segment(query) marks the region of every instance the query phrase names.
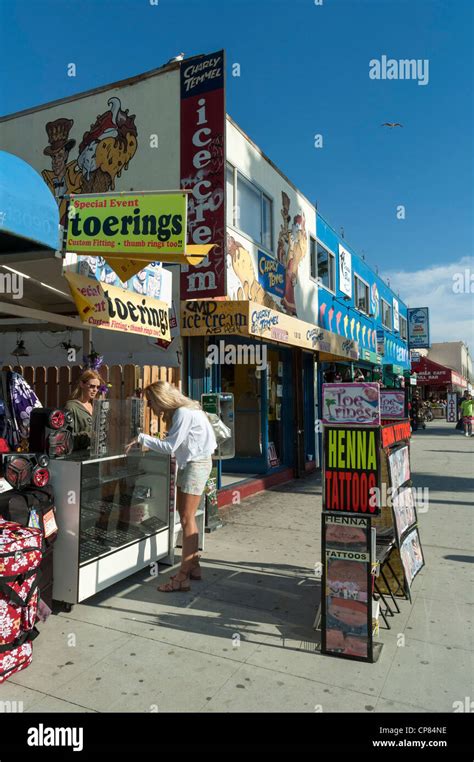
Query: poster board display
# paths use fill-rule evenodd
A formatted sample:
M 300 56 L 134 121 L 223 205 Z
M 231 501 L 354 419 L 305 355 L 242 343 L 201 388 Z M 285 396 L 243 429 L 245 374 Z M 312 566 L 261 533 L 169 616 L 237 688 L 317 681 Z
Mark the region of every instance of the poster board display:
M 418 528 L 415 526 L 406 536 L 400 546 L 400 556 L 408 587 L 410 588 L 415 577 L 424 565 L 424 558 L 419 535 Z
M 322 634 L 321 652 L 329 655 L 365 661 L 373 661 L 372 626 L 372 614 L 371 535 L 370 518 L 322 514 L 322 544 L 324 564 L 321 621 Z
M 323 423 L 330 424 L 372 426 L 380 424 L 380 388 L 378 383 L 330 383 L 322 385 L 322 401 L 323 405 L 322 416 Z
M 392 489 L 397 489 L 405 484 L 410 478 L 410 473 L 409 450 L 408 446 L 402 446 L 392 451 L 388 457 L 391 483 Z
M 405 399 L 406 399 L 404 390 L 381 389 L 380 394 L 381 416 L 382 420 L 399 419 L 403 419 L 406 417 L 405 404 Z
M 396 531 L 397 543 L 400 548 L 401 539 L 408 529 L 417 523 L 417 518 L 414 491 L 412 487 L 405 487 L 400 490 L 391 497 L 394 522 L 394 526 Z
M 324 462 L 323 509 L 327 511 L 338 511 L 351 513 L 376 515 L 381 512 L 378 502 L 374 497 L 374 489 L 380 487 L 380 428 L 324 426 L 324 431 Z

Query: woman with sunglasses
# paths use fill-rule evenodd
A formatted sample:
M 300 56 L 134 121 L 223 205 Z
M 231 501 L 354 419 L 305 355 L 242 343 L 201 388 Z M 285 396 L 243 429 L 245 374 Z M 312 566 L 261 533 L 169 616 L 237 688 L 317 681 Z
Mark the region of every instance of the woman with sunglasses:
M 104 381 L 96 371 L 92 370 L 87 370 L 82 373 L 70 398 L 64 407 L 71 412 L 73 420 L 72 427 L 74 438 L 74 450 L 82 450 L 87 448 L 90 444 L 90 437 L 92 426 L 92 421 L 93 401 L 100 398 L 100 390 L 104 385 Z

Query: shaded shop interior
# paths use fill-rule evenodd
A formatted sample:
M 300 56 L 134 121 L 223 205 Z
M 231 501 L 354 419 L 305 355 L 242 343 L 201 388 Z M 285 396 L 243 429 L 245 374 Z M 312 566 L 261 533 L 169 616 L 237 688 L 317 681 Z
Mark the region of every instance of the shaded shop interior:
M 235 426 L 235 457 L 219 462 L 218 489 L 253 478 L 266 477 L 265 487 L 314 470 L 320 464 L 317 404 L 317 364 L 358 358 L 357 345 L 296 318 L 247 302 L 212 302 L 213 320 L 209 320 L 202 310 L 208 302 L 182 302 L 181 310 L 189 395 L 198 400 L 205 392 L 231 392 L 234 396 Z M 255 314 L 264 315 L 268 323 L 263 326 L 255 321 Z

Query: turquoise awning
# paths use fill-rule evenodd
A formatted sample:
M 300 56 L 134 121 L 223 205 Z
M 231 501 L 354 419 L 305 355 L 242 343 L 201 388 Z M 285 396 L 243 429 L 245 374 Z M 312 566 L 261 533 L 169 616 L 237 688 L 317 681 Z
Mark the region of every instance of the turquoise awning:
M 0 252 L 7 253 L 41 250 L 55 251 L 59 249 L 59 210 L 55 199 L 40 174 L 18 156 L 0 150 Z

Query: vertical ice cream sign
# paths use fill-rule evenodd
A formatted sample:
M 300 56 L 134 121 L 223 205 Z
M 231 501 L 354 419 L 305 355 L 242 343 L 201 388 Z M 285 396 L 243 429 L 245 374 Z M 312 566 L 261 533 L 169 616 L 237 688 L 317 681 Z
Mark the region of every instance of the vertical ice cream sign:
M 332 384 L 323 384 L 323 408 L 322 421 L 326 424 L 380 425 L 380 386 L 376 383 L 334 383 Z
M 340 243 L 339 245 L 339 288 L 341 292 L 352 298 L 352 278 L 351 255 Z
M 180 172 L 182 189 L 190 191 L 188 199 L 188 244 L 214 244 L 213 249 L 199 266 L 183 266 L 181 274 L 181 299 L 187 299 L 226 296 L 225 269 L 225 116 L 224 83 L 224 50 L 207 55 L 188 59 L 182 62 L 180 73 L 181 107 L 180 122 L 181 126 L 180 155 L 181 168 Z

